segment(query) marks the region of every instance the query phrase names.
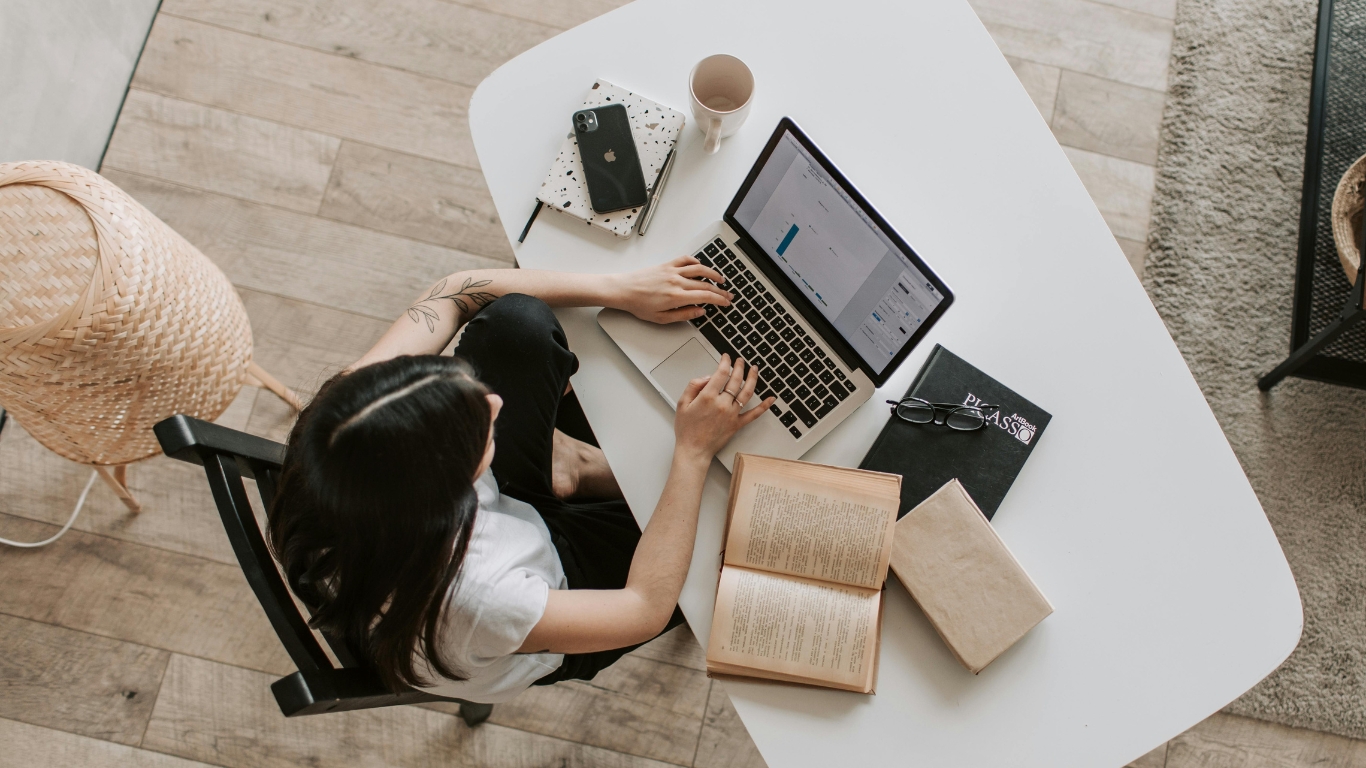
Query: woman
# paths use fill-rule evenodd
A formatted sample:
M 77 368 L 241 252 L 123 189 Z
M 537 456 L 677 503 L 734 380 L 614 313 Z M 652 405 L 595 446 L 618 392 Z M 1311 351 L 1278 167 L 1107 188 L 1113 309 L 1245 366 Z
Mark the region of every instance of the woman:
M 682 620 L 675 607 L 691 560 L 701 493 L 709 461 L 737 430 L 762 415 L 772 399 L 743 411 L 756 386 L 756 369 L 723 357 L 714 375 L 692 381 L 679 401 L 675 421 L 676 444 L 669 479 L 646 530 L 640 532 L 568 386 L 577 363 L 549 306 L 609 306 L 661 324 L 700 317 L 704 304 L 729 304 L 723 277 L 689 256 L 633 273 L 601 276 L 514 270 L 459 271 L 431 286 L 351 369 L 328 381 L 301 414 L 290 435 L 279 488 L 270 513 L 269 541 L 297 595 L 314 609 L 313 626 L 345 642 L 392 686 L 421 687 L 441 695 L 488 703 L 507 700 L 530 685 L 589 678 L 625 653 Z M 439 355 L 464 327 L 453 356 Z

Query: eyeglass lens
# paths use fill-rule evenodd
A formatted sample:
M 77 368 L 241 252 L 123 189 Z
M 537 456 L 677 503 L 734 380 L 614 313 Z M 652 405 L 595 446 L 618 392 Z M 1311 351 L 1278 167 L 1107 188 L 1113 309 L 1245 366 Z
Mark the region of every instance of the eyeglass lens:
M 949 413 L 945 422 L 947 426 L 953 429 L 966 431 L 978 429 L 985 425 L 985 417 L 981 410 L 974 407 L 959 407 Z
M 907 421 L 915 423 L 929 423 L 934 421 L 935 408 L 927 403 L 912 401 L 901 401 L 896 408 L 897 416 Z
M 942 421 L 936 418 L 936 407 L 928 402 L 912 400 L 897 402 L 895 413 L 899 418 L 914 423 L 939 423 L 956 430 L 965 431 L 980 429 L 985 423 L 985 416 L 979 408 L 971 406 L 960 406 L 946 409 L 941 405 L 941 409 L 949 411 Z

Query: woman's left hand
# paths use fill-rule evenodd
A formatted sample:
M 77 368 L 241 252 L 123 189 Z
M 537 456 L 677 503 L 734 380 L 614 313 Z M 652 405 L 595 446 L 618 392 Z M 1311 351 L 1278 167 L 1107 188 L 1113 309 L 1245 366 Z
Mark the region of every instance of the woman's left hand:
M 705 313 L 702 304 L 729 305 L 734 297 L 731 293 L 709 282 L 724 283 L 725 279 L 720 273 L 703 265 L 692 255 L 684 255 L 664 264 L 628 273 L 613 275 L 614 288 L 609 306 L 629 311 L 638 318 L 658 323 L 668 323 L 693 319 Z

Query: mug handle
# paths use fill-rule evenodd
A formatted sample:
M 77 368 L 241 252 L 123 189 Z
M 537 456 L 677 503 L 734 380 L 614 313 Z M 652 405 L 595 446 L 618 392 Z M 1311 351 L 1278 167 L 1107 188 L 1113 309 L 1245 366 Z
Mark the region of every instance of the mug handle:
M 722 121 L 718 118 L 709 118 L 705 134 L 706 138 L 704 146 L 704 150 L 706 154 L 713 154 L 718 151 L 721 138 Z

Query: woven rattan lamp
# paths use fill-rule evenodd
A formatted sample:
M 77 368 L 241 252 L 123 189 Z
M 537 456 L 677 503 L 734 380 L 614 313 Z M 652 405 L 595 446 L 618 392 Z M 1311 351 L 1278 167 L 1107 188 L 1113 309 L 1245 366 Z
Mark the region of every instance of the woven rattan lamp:
M 115 185 L 89 169 L 61 162 L 0 163 L 0 404 L 38 441 L 61 456 L 93 467 L 133 512 L 141 508 L 126 485 L 126 465 L 161 452 L 151 426 L 179 412 L 207 420 L 217 418 L 247 382 L 265 386 L 298 410 L 296 396 L 252 362 L 252 335 L 244 307 L 226 276 L 203 254 Z

